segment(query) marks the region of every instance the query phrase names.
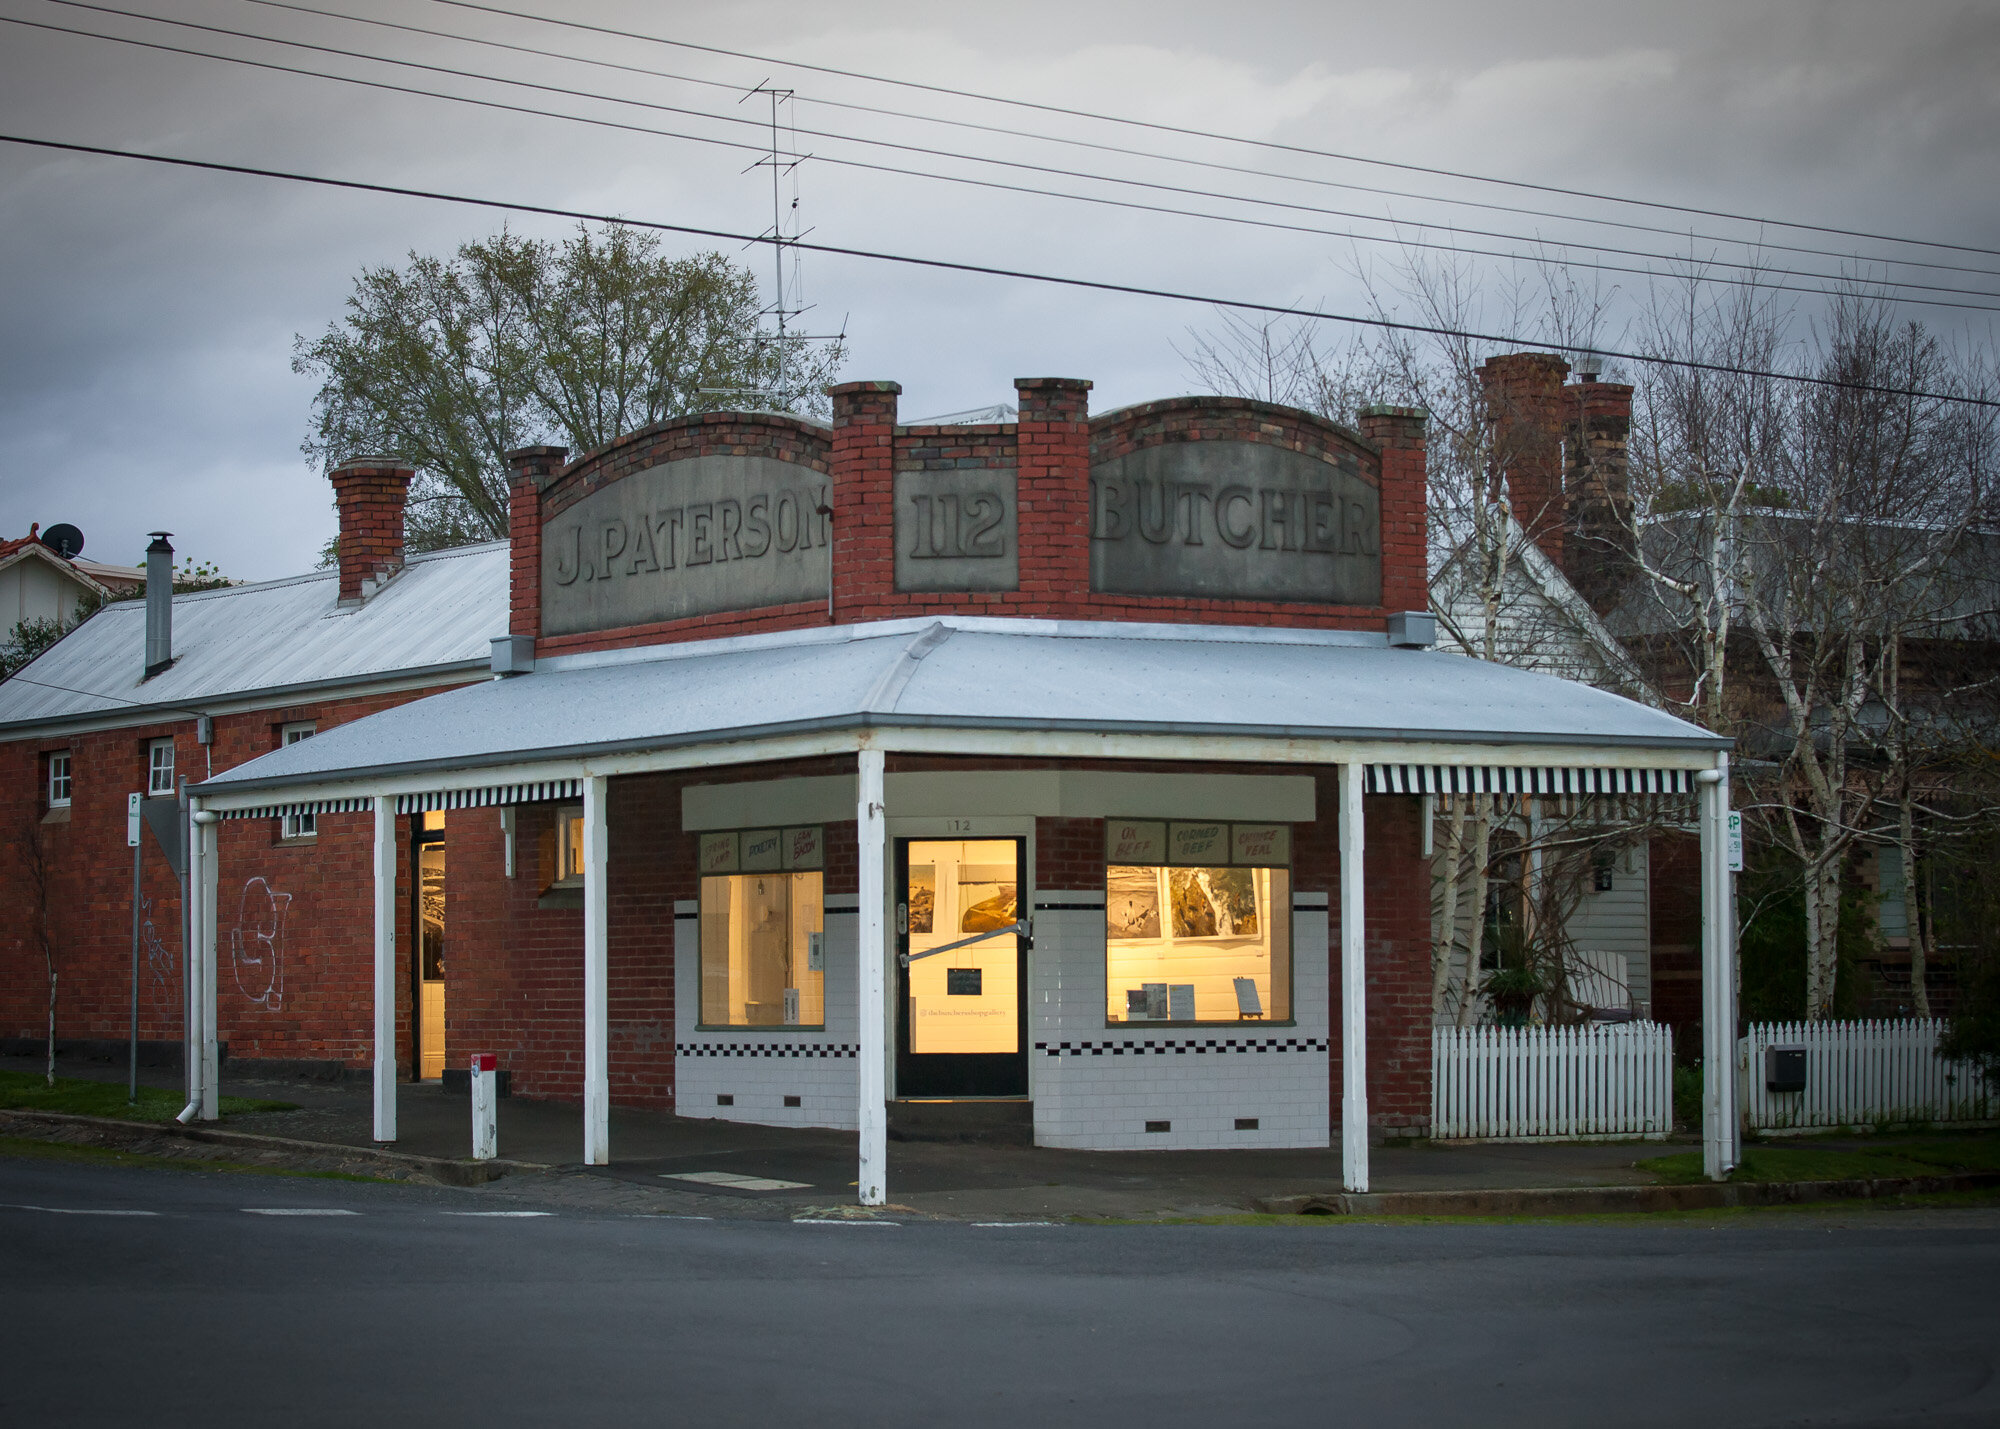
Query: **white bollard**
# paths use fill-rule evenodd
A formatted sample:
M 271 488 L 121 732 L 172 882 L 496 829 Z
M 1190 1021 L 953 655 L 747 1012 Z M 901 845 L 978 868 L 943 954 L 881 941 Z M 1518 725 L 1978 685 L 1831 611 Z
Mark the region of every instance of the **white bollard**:
M 473 1158 L 477 1160 L 494 1159 L 497 1155 L 497 1054 L 472 1054 L 469 1075 L 472 1124 Z

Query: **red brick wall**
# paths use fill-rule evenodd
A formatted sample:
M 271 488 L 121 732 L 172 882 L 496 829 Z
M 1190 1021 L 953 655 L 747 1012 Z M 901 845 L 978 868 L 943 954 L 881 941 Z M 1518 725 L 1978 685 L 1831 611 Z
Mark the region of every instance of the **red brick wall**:
M 403 563 L 405 540 L 405 500 L 414 469 L 366 458 L 334 468 L 329 474 L 339 518 L 338 598 L 344 602 L 361 600 L 363 580 L 395 570 Z
M 127 1035 L 130 995 L 131 853 L 125 842 L 125 796 L 145 787 L 145 749 L 151 737 L 174 737 L 177 774 L 198 781 L 277 748 L 282 724 L 311 720 L 322 730 L 437 691 L 432 689 L 216 716 L 212 752 L 197 744 L 193 720 L 0 745 L 0 838 L 17 851 L 22 837 L 38 838 L 49 854 L 51 923 L 62 960 L 58 1039 L 122 1039 Z M 234 1059 L 324 1060 L 364 1067 L 372 1055 L 373 814 L 322 814 L 313 840 L 286 843 L 277 819 L 225 820 L 218 825 L 218 1030 Z M 0 1036 L 38 1037 L 44 1034 L 46 985 L 32 931 L 33 895 L 23 859 L 12 853 L 0 864 L 0 959 Z M 182 912 L 179 890 L 150 831 L 144 834 L 145 896 L 159 949 L 142 959 L 141 1040 L 173 1042 L 182 1038 Z M 43 822 L 42 754 L 65 748 L 72 752 L 73 802 L 66 821 Z M 407 926 L 407 868 L 400 878 L 399 930 Z

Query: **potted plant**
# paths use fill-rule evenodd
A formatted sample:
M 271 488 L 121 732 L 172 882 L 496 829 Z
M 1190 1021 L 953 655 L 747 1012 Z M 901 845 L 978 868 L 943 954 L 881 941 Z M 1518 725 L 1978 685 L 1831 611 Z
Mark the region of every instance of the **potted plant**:
M 1499 1025 L 1518 1028 L 1527 1024 L 1536 998 L 1546 990 L 1540 975 L 1533 967 L 1523 964 L 1498 969 L 1487 976 L 1481 984 L 1481 990 L 1493 1005 Z

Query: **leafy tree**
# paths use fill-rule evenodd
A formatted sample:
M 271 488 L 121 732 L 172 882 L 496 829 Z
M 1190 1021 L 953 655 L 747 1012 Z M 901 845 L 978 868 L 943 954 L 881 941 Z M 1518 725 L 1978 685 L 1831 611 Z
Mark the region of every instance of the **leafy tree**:
M 360 455 L 390 455 L 417 469 L 408 507 L 407 543 L 418 551 L 502 537 L 507 533 L 507 450 L 556 442 L 591 451 L 645 425 L 694 412 L 744 406 L 823 415 L 824 390 L 843 356 L 839 345 L 774 339 L 760 329 L 759 290 L 750 272 L 715 253 L 676 257 L 661 254 L 658 236 L 615 225 L 595 230 L 581 225 L 574 236 L 557 243 L 503 232 L 443 258 L 412 253 L 407 267 L 363 269 L 342 318 L 316 339 L 296 338 L 293 370 L 321 380 L 303 452 L 327 466 Z

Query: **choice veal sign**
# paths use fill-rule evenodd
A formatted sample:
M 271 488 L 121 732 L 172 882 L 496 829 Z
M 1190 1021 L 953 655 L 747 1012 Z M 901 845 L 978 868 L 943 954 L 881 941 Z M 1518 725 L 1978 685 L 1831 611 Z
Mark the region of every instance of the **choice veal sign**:
M 549 521 L 543 531 L 541 583 L 544 633 L 558 635 L 679 619 L 724 611 L 826 599 L 830 570 L 830 480 L 807 467 L 763 457 L 712 455 L 665 463 L 641 470 L 579 501 Z
M 1379 604 L 1382 588 L 1379 491 L 1348 471 L 1287 448 L 1242 441 L 1206 441 L 1148 447 L 1101 463 L 1092 472 L 1091 584 L 1094 591 L 1126 594 L 1371 605 Z

